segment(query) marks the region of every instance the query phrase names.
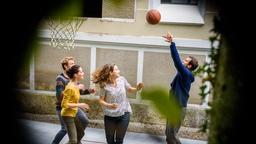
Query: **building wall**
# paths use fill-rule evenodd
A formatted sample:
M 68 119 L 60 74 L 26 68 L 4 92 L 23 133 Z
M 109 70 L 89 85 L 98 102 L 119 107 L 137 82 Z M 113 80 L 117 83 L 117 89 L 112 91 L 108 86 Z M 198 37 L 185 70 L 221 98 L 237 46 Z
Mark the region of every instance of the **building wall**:
M 143 44 L 139 46 L 135 46 L 123 43 L 124 42 L 107 44 L 102 42 L 95 42 L 92 40 L 89 42 L 77 41 L 81 44 L 75 47 L 75 49 L 68 51 L 59 49 L 46 45 L 47 39 L 41 44 L 38 50 L 35 54 L 35 68 L 34 72 L 35 74 L 34 81 L 36 90 L 46 90 L 55 91 L 55 81 L 56 75 L 62 71 L 60 64 L 60 60 L 65 56 L 72 56 L 76 58 L 76 63 L 82 66 L 86 74 L 85 80 L 81 81 L 88 87 L 94 87 L 90 80 L 91 72 L 107 63 L 113 63 L 117 65 L 121 71 L 121 75 L 125 77 L 131 85 L 135 86 L 139 82 L 144 82 L 146 88 L 157 85 L 164 87 L 168 91 L 171 80 L 175 77 L 176 71 L 170 56 L 168 43 L 166 46 L 156 46 L 156 48 L 147 48 L 147 45 Z M 182 59 L 190 55 L 194 56 L 199 60 L 199 64 L 203 64 L 206 58 L 207 51 L 193 52 L 193 48 L 182 48 L 187 50 L 182 50 L 181 46 L 177 45 Z M 194 104 L 200 104 L 201 101 L 199 95 L 199 87 L 201 84 L 201 80 L 196 76 L 196 80 L 193 84 L 190 93 L 189 103 Z M 139 93 L 135 94 L 128 94 L 129 98 L 137 100 L 140 99 Z M 89 37 L 91 38 L 96 35 L 90 35 Z M 88 44 L 92 42 L 95 44 Z M 93 56 L 95 60 L 91 59 Z M 91 66 L 95 64 L 95 67 Z M 98 96 L 98 93 L 94 94 Z M 91 52 L 95 49 L 93 53 Z
M 35 78 L 34 76 L 35 84 L 35 89 L 38 90 L 48 90 L 52 91 L 55 90 L 55 81 L 57 74 L 61 73 L 63 71 L 61 65 L 61 60 L 66 56 L 73 56 L 75 59 L 76 64 L 81 65 L 85 73 L 85 79 L 81 82 L 87 86 L 89 86 L 90 82 L 89 77 L 90 79 L 90 49 L 86 48 L 76 47 L 76 51 L 73 51 L 61 50 L 53 48 L 47 45 L 40 45 L 40 46 L 37 50 L 34 55 L 35 59 Z
M 145 88 L 156 85 L 164 86 L 168 91 L 170 82 L 175 75 L 176 71 L 171 60 L 168 43 L 165 43 L 161 36 L 165 34 L 168 30 L 173 33 L 181 58 L 191 55 L 196 57 L 199 61 L 199 64 L 203 64 L 210 50 L 210 45 L 208 40 L 213 23 L 213 18 L 215 9 L 210 3 L 206 3 L 206 9 L 204 19 L 205 24 L 199 25 L 169 24 L 164 24 L 160 23 L 156 25 L 151 25 L 147 23 L 145 17 L 146 13 L 149 9 L 149 0 L 130 0 L 123 4 L 135 5 L 133 10 L 133 17 L 131 13 L 124 17 L 118 18 L 119 14 L 115 15 L 114 18 L 109 18 L 114 14 L 113 9 L 108 8 L 114 5 L 112 2 L 103 4 L 103 18 L 89 18 L 83 23 L 78 31 L 79 36 L 75 37 L 76 48 L 71 51 L 54 48 L 48 45 L 50 38 L 49 31 L 46 26 L 43 30 L 48 31 L 48 34 L 40 34 L 41 40 L 37 50 L 34 55 L 34 69 L 25 68 L 21 74 L 23 76 L 19 81 L 19 88 L 31 88 L 31 83 L 34 83 L 36 90 L 46 90 L 55 91 L 55 81 L 56 75 L 62 71 L 60 64 L 60 60 L 66 56 L 72 56 L 76 58 L 76 63 L 82 66 L 86 73 L 86 77 L 83 83 L 88 87 L 94 87 L 90 80 L 91 73 L 97 68 L 107 63 L 116 63 L 121 70 L 121 74 L 126 77 L 132 86 L 141 81 L 145 82 Z M 190 93 L 189 104 L 200 104 L 199 87 L 202 81 L 197 77 L 193 84 Z M 139 99 L 139 94 L 129 94 L 128 97 L 132 99 Z M 123 10 L 120 16 L 126 11 L 123 5 L 118 8 Z M 34 73 L 34 77 L 28 77 Z M 207 47 L 203 45 L 206 43 Z
M 130 19 L 134 18 L 134 12 L 135 6 L 134 8 L 135 2 L 135 0 L 105 0 L 104 2 L 103 0 L 102 13 L 102 17 L 120 18 L 126 18 Z
M 202 25 L 196 25 L 174 24 L 164 24 L 160 23 L 156 25 L 151 25 L 146 22 L 146 12 L 150 9 L 149 7 L 148 0 L 136 0 L 134 18 L 122 18 L 122 20 L 118 19 L 111 19 L 105 16 L 105 20 L 103 14 L 103 19 L 93 18 L 88 18 L 82 25 L 79 30 L 80 32 L 93 33 L 111 34 L 116 35 L 123 35 L 146 36 L 160 36 L 164 35 L 168 31 L 172 32 L 176 38 L 186 38 L 199 39 L 208 40 L 210 34 L 210 30 L 213 26 L 213 17 L 215 14 L 214 7 L 210 5 L 211 3 L 206 2 L 206 9 L 204 17 L 205 23 Z

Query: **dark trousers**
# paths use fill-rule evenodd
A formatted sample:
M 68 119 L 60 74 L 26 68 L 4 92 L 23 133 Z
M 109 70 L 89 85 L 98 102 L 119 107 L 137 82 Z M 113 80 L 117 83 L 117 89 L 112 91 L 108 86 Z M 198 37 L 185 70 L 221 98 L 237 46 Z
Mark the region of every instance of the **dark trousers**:
M 64 122 L 61 116 L 61 110 L 56 110 L 61 126 L 61 128 L 58 132 L 54 138 L 52 142 L 52 144 L 59 144 L 60 142 L 67 133 L 66 127 Z M 76 116 L 80 121 L 81 122 L 76 122 L 82 126 L 78 126 L 81 128 L 79 129 L 83 128 L 83 132 L 88 125 L 89 124 L 89 120 L 86 114 L 79 108 L 78 107 L 78 111 Z
M 80 144 L 81 142 L 81 140 L 84 135 L 84 129 L 83 124 L 82 126 L 80 119 L 79 121 L 77 117 L 62 116 L 64 122 L 66 126 L 67 131 L 69 139 L 68 143 L 66 144 Z
M 130 118 L 130 113 L 128 112 L 127 111 L 124 115 L 117 117 L 104 116 L 105 133 L 106 135 L 107 143 L 110 144 L 123 144 L 123 141 L 129 124 Z
M 177 138 L 177 134 L 183 121 L 185 117 L 186 112 L 186 108 L 185 107 L 181 109 L 180 122 L 176 125 L 175 126 L 171 125 L 169 121 L 167 120 L 165 133 L 166 135 L 166 140 L 167 144 L 181 144 L 181 143 L 178 137 Z

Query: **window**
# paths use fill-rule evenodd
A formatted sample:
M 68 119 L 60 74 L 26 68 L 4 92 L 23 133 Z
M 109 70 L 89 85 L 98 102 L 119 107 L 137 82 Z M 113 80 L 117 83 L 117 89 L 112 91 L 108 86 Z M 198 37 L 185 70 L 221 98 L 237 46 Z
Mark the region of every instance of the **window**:
M 161 0 L 161 4 L 182 4 L 193 5 L 197 5 L 198 0 Z
M 123 19 L 134 19 L 135 5 L 135 0 L 103 0 L 102 13 L 102 17 L 105 18 Z
M 149 7 L 149 9 L 157 9 L 160 11 L 161 15 L 161 19 L 160 23 L 165 24 L 177 24 L 196 25 L 200 25 L 204 24 L 204 13 L 205 11 L 204 0 L 150 0 Z

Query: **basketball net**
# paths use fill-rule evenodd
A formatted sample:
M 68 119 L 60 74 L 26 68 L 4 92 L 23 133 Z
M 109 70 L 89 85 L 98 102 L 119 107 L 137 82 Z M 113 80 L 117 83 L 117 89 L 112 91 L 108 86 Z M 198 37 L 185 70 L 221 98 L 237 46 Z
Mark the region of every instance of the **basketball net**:
M 68 50 L 74 49 L 75 45 L 74 41 L 75 41 L 76 32 L 77 32 L 81 25 L 86 19 L 87 18 L 79 18 L 75 17 L 69 18 L 54 18 L 50 17 L 47 19 L 47 23 L 51 32 L 51 40 L 49 44 L 53 47 L 56 48 Z

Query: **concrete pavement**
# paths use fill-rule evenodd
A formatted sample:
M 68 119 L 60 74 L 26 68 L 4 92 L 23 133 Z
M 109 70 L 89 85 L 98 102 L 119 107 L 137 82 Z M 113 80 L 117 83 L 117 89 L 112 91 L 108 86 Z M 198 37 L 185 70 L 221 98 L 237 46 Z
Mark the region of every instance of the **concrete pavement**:
M 28 120 L 20 119 L 19 122 L 23 126 L 24 130 L 25 136 L 27 136 L 31 139 L 29 141 L 34 144 L 50 144 L 52 140 L 60 128 L 60 125 L 51 123 L 41 122 Z M 158 136 L 141 133 L 129 132 L 127 132 L 127 133 L 124 140 L 124 144 L 165 144 L 165 136 Z M 85 132 L 85 136 L 83 138 L 82 143 L 85 144 L 106 144 L 104 129 L 91 128 L 87 128 Z M 205 141 L 196 140 L 180 138 L 182 144 L 207 144 L 207 142 Z M 68 140 L 67 134 L 61 142 L 61 144 L 65 144 Z

